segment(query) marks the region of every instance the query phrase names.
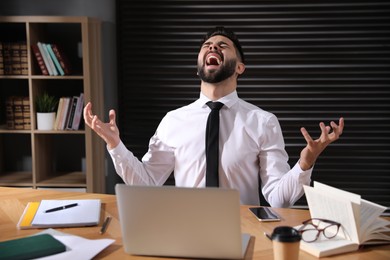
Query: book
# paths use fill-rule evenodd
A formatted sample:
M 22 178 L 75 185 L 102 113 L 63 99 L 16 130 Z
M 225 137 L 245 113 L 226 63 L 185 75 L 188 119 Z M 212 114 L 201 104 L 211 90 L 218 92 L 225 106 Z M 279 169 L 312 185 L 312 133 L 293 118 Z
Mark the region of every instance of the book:
M 66 246 L 62 243 L 49 234 L 40 234 L 16 239 L 0 242 L 0 260 L 23 259 L 33 259 L 52 255 L 67 251 L 66 250 Z
M 23 119 L 23 128 L 26 129 L 31 129 L 31 117 L 30 106 L 30 102 L 29 97 L 22 97 L 22 101 Z
M 61 76 L 65 75 L 65 74 L 57 58 L 52 49 L 51 44 L 46 44 L 47 49 L 49 54 L 50 54 L 51 59 L 52 59 L 56 68 L 58 72 Z
M 65 74 L 66 75 L 72 74 L 71 73 L 71 68 L 70 63 L 67 57 L 60 47 L 56 44 L 51 44 L 52 49 L 58 60 Z
M 92 226 L 99 224 L 100 217 L 101 201 L 97 199 L 85 199 L 83 200 L 43 200 L 39 202 L 29 202 L 26 207 L 17 225 L 18 229 L 44 228 L 67 227 Z
M 13 99 L 13 104 L 14 122 L 14 129 L 17 130 L 22 130 L 24 129 L 23 110 L 23 97 L 19 96 L 14 96 Z
M 11 45 L 11 74 L 14 75 L 20 75 L 22 74 L 21 65 L 21 56 L 20 43 L 18 42 L 12 42 Z
M 67 116 L 69 109 L 70 105 L 70 101 L 71 101 L 70 97 L 61 97 L 60 100 L 60 104 L 62 99 L 61 111 L 60 109 L 60 111 L 58 115 L 57 113 L 58 121 L 58 122 L 56 130 L 64 130 L 65 128 Z
M 63 105 L 63 101 L 64 103 L 62 96 L 59 100 L 58 106 L 57 108 L 56 117 L 54 125 L 54 129 L 56 130 L 60 130 L 58 129 L 59 125 L 59 120 L 61 112 Z
M 4 75 L 4 65 L 3 50 L 3 44 L 4 43 L 0 42 L 0 75 Z
M 21 130 L 24 129 L 31 129 L 30 105 L 29 101 L 29 97 L 19 96 L 10 96 L 6 98 L 6 121 L 7 129 Z
M 68 130 L 72 130 L 72 126 L 75 113 L 77 105 L 77 104 L 79 97 L 77 96 L 73 96 L 71 99 L 71 105 L 70 110 L 69 110 L 66 124 L 65 129 Z
M 317 257 L 321 257 L 350 252 L 358 250 L 361 245 L 366 245 L 385 244 L 390 243 L 390 221 L 380 218 L 381 214 L 387 209 L 385 207 L 363 199 L 359 195 L 329 186 L 318 182 L 314 182 L 314 187 L 304 186 L 304 189 L 310 212 L 311 218 L 320 218 L 335 221 L 341 224 L 340 229 L 336 237 L 330 239 L 326 238 L 321 234 L 317 240 L 309 243 L 301 241 L 300 246 L 301 250 L 305 251 Z
M 49 75 L 49 73 L 48 71 L 42 55 L 37 45 L 35 44 L 33 45 L 31 45 L 32 50 L 34 54 L 39 67 L 42 73 L 42 75 Z
M 49 63 L 48 57 L 46 52 L 41 42 L 38 42 L 37 45 L 38 47 L 45 64 L 46 67 L 50 76 L 54 75 L 54 74 Z
M 3 65 L 4 75 L 11 75 L 12 73 L 12 50 L 11 43 L 9 42 L 3 42 Z
M 72 127 L 73 130 L 78 130 L 80 125 L 80 122 L 82 117 L 84 105 L 84 94 L 82 93 L 81 92 L 77 102 L 76 109 L 73 120 Z
M 42 48 L 48 60 L 50 68 L 52 71 L 54 76 L 57 76 L 58 74 L 58 72 L 50 55 L 48 50 L 47 45 L 46 43 L 40 43 L 42 44 Z
M 14 97 L 12 96 L 8 97 L 7 96 L 6 103 L 6 121 L 7 129 L 15 129 L 15 121 L 14 108 L 13 101 Z
M 21 41 L 20 43 L 19 41 L 20 46 L 20 50 L 21 66 L 21 74 L 24 75 L 28 75 L 29 70 L 28 65 L 28 58 L 27 43 L 25 41 Z

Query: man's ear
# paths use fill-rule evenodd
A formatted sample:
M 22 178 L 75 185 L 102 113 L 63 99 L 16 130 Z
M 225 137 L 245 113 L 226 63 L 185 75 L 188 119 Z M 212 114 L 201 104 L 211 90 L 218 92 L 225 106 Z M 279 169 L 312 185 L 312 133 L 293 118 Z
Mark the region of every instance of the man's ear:
M 236 71 L 238 75 L 241 75 L 245 70 L 245 64 L 241 62 L 238 62 L 237 65 Z

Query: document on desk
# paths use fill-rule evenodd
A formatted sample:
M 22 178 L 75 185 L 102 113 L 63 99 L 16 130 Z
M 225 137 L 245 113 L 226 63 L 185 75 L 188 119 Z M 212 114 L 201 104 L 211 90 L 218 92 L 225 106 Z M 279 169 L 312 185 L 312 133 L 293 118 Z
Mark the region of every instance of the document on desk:
M 90 226 L 97 225 L 100 219 L 101 201 L 97 199 L 85 199 L 81 200 L 43 200 L 40 202 L 30 202 L 26 207 L 17 225 L 18 229 L 44 228 L 65 227 Z
M 81 259 L 92 259 L 99 253 L 103 250 L 110 245 L 116 241 L 112 239 L 88 239 L 78 236 L 62 232 L 52 229 L 47 229 L 37 234 L 49 234 L 62 243 L 66 246 L 66 251 L 61 253 L 49 256 L 42 258 L 42 260 L 58 260 Z

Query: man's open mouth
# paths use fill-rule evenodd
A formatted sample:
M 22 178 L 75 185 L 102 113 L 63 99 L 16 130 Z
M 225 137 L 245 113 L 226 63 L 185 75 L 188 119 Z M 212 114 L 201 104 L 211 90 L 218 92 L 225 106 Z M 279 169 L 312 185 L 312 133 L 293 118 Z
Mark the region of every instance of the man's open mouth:
M 210 66 L 211 65 L 218 66 L 222 64 L 222 59 L 220 55 L 215 53 L 211 53 L 207 55 L 206 60 L 206 65 Z

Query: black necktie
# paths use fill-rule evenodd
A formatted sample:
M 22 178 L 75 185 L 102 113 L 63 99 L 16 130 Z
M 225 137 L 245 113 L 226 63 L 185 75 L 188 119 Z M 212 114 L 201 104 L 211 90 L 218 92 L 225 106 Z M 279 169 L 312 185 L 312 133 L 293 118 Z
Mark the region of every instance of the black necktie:
M 208 117 L 206 129 L 206 187 L 218 187 L 219 185 L 218 164 L 219 166 L 219 111 L 224 104 L 219 102 L 214 102 L 210 101 L 205 103 L 210 107 L 211 111 Z

